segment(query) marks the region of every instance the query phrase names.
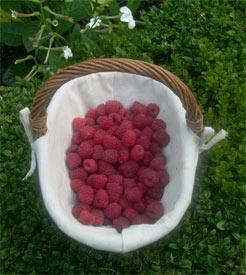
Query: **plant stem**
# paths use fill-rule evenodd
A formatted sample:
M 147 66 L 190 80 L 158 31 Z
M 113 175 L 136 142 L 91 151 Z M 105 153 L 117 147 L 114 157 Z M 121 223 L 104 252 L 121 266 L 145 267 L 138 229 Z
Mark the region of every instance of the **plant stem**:
M 43 7 L 44 10 L 58 18 L 65 20 L 71 23 L 75 22 L 74 21 L 72 17 L 67 16 L 60 14 L 56 13 L 53 11 L 47 6 Z
M 49 41 L 49 46 L 44 62 L 45 65 L 48 61 L 49 56 L 52 45 L 54 41 L 54 38 L 56 37 L 52 36 Z

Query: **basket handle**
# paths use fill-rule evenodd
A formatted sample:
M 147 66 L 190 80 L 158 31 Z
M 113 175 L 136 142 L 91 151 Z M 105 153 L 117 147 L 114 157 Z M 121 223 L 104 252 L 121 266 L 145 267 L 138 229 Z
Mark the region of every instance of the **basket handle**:
M 175 75 L 159 66 L 146 62 L 137 60 L 116 58 L 111 58 L 109 59 L 99 59 L 83 62 L 73 65 L 67 67 L 58 73 L 55 74 L 47 81 L 43 85 L 36 95 L 34 99 L 29 119 L 32 132 L 34 139 L 44 135 L 46 133 L 47 129 L 46 123 L 47 119 L 46 109 L 50 100 L 56 91 L 58 89 L 65 83 L 73 79 L 93 73 L 104 72 L 111 72 L 115 71 L 136 74 L 152 78 L 166 85 L 179 97 L 186 112 L 186 120 L 188 125 L 195 134 L 200 135 L 203 130 L 203 117 L 195 98 L 189 88 Z

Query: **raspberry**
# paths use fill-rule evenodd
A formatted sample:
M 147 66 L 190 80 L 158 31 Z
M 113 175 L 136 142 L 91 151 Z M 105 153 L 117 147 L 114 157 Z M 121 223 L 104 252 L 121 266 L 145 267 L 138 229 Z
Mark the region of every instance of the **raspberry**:
M 102 174 L 94 174 L 90 175 L 87 179 L 87 183 L 91 186 L 96 189 L 103 189 L 105 186 L 107 182 L 107 176 L 106 176 Z
M 151 103 L 147 105 L 147 113 L 151 116 L 155 118 L 159 114 L 160 110 L 160 109 L 158 105 L 154 103 Z
M 72 144 L 78 144 L 76 145 L 80 144 L 82 140 L 80 132 L 74 132 L 72 136 Z
M 105 107 L 106 113 L 110 114 L 112 113 L 116 113 L 122 108 L 122 104 L 118 101 L 114 100 L 109 100 L 105 103 Z
M 85 127 L 85 119 L 80 117 L 77 117 L 73 119 L 72 124 L 73 131 L 79 131 L 84 125 Z
M 155 157 L 150 163 L 150 167 L 157 171 L 161 170 L 163 169 L 166 162 L 164 157 Z
M 81 186 L 85 184 L 82 180 L 78 179 L 75 179 L 71 180 L 71 184 L 70 182 L 71 187 L 74 192 L 78 192 L 80 190 Z
M 151 168 L 147 168 L 143 170 L 139 177 L 140 181 L 144 183 L 146 186 L 151 187 L 156 183 L 159 181 L 159 174 Z
M 76 169 L 69 171 L 69 176 L 71 180 L 76 179 L 81 179 L 82 181 L 86 180 L 87 176 L 87 172 L 82 168 L 76 168 Z
M 77 152 L 78 148 L 78 145 L 74 144 L 73 144 L 71 145 L 70 145 L 66 151 L 66 154 L 71 153 Z
M 146 126 L 142 131 L 142 135 L 148 137 L 146 138 L 151 139 L 152 136 L 154 132 L 149 126 Z
M 153 139 L 157 141 L 160 145 L 165 146 L 169 143 L 170 139 L 169 135 L 162 129 L 155 131 L 153 135 Z
M 131 188 L 136 186 L 136 182 L 135 179 L 129 178 L 125 178 L 123 179 L 123 183 L 124 189 L 126 189 Z
M 120 233 L 121 233 L 123 229 L 128 227 L 130 223 L 128 219 L 122 216 L 119 216 L 119 217 L 113 220 L 113 227 Z
M 117 203 L 113 203 L 109 204 L 105 210 L 105 215 L 110 219 L 114 219 L 118 217 L 119 215 L 120 217 L 121 211 L 121 206 Z
M 112 203 L 113 202 L 119 202 L 122 194 L 123 193 L 123 189 L 122 185 L 112 182 L 109 182 L 106 187 L 108 192 L 110 202 Z
M 113 126 L 109 129 L 107 130 L 107 134 L 112 135 L 114 135 L 115 131 L 117 131 L 118 127 L 119 126 L 115 125 Z
M 145 213 L 146 208 L 146 204 L 144 200 L 142 199 L 139 201 L 134 203 L 133 205 L 134 209 L 140 213 Z
M 146 151 L 150 150 L 151 143 L 149 139 L 145 136 L 142 136 L 142 135 L 136 140 L 136 144 L 137 144 L 141 145 L 144 149 Z
M 91 126 L 85 126 L 81 128 L 80 133 L 82 140 L 85 140 L 93 138 L 95 132 L 95 128 L 94 128 Z
M 143 159 L 144 155 L 144 148 L 140 145 L 135 145 L 132 149 L 130 155 L 132 160 L 139 161 L 139 160 Z
M 144 184 L 140 182 L 138 182 L 138 188 L 142 190 L 142 191 L 144 195 L 147 190 L 148 189 L 145 184 Z
M 125 197 L 126 196 L 122 196 L 120 200 L 120 204 L 122 208 L 127 208 L 127 207 L 131 208 L 132 206 L 132 202 L 128 201 Z
M 98 166 L 99 173 L 109 176 L 107 175 L 111 175 L 116 174 L 116 171 L 112 164 L 110 164 L 104 161 L 100 160 L 99 159 Z
M 164 193 L 164 190 L 161 184 L 159 183 L 153 186 L 154 187 L 148 188 L 148 189 L 146 194 L 151 198 L 156 200 L 160 200 L 162 197 Z
M 122 144 L 126 146 L 133 146 L 135 144 L 136 140 L 136 135 L 134 130 L 128 130 L 123 134 L 122 139 Z
M 136 115 L 137 114 L 145 114 L 147 110 L 146 106 L 137 101 L 135 101 L 132 105 L 131 109 L 130 109 L 132 113 Z
M 162 217 L 164 213 L 164 209 L 162 204 L 158 201 L 153 201 L 152 203 L 148 204 L 147 209 L 146 207 L 146 212 L 147 216 L 148 216 L 153 219 L 157 220 L 161 217 Z
M 132 224 L 151 224 L 152 222 L 152 220 L 147 216 L 143 214 L 139 214 L 141 215 L 137 215 L 132 222 Z
M 123 120 L 125 118 L 128 112 L 128 110 L 126 108 L 122 107 L 119 111 L 118 113 L 122 118 Z
M 87 117 L 89 118 L 85 118 L 85 126 L 91 126 L 95 125 L 95 120 L 93 118 Z
M 105 106 L 105 104 L 99 104 L 96 109 L 97 113 L 97 116 L 102 116 L 106 115 Z
M 73 169 L 79 167 L 81 163 L 81 158 L 79 154 L 75 153 L 71 153 L 67 154 L 66 162 L 69 169 Z
M 118 151 L 118 159 L 119 163 L 123 163 L 128 161 L 129 159 L 129 152 L 127 148 L 122 148 L 122 149 Z
M 85 170 L 89 173 L 95 173 L 97 170 L 97 164 L 95 160 L 93 159 L 85 159 L 83 162 L 83 166 Z
M 123 134 L 128 130 L 132 130 L 133 128 L 133 124 L 130 120 L 124 119 L 126 120 L 123 120 L 118 129 L 117 130 L 116 132 L 115 130 L 115 136 L 119 138 L 122 138 Z
M 109 198 L 108 194 L 105 190 L 101 189 L 99 189 L 96 193 L 94 199 L 94 206 L 98 208 L 103 208 L 103 209 L 107 207 L 109 203 Z
M 153 158 L 153 156 L 149 151 L 145 151 L 144 154 L 143 160 L 142 161 L 143 165 L 147 165 L 145 166 L 149 165 L 149 164 Z
M 100 116 L 96 119 L 98 120 L 96 121 L 100 128 L 106 130 L 113 126 L 114 122 L 112 118 L 110 117 L 104 116 Z
M 123 212 L 123 216 L 127 218 L 129 221 L 133 221 L 134 219 L 138 214 L 138 212 L 132 208 L 126 207 L 128 208 L 125 208 Z
M 92 204 L 94 197 L 94 191 L 90 186 L 84 185 L 80 188 L 78 195 L 81 202 L 87 204 Z
M 164 169 L 165 170 L 159 171 L 160 182 L 164 188 L 169 182 L 169 176 L 168 172 Z
M 134 126 L 140 129 L 142 129 L 148 125 L 149 123 L 149 121 L 147 117 L 143 114 L 138 114 L 133 118 L 133 122 Z
M 126 199 L 130 201 L 135 202 L 139 201 L 142 197 L 143 195 L 143 191 L 139 188 L 137 186 L 132 188 L 127 188 L 125 191 L 125 195 Z
M 72 209 L 72 214 L 75 218 L 79 218 L 80 214 L 82 210 L 86 210 L 90 211 L 90 207 L 91 208 L 89 205 L 78 203 L 79 204 L 74 205 Z
M 121 115 L 117 113 L 111 113 L 109 116 L 113 119 L 114 123 L 115 124 L 119 125 L 121 123 L 122 119 Z
M 123 178 L 121 175 L 116 174 L 114 175 L 109 175 L 108 178 L 108 182 L 111 182 L 117 184 L 122 184 Z
M 97 114 L 96 109 L 91 109 L 86 113 L 85 117 L 87 118 L 91 117 L 90 118 L 96 119 L 97 118 Z
M 110 225 L 111 225 L 111 220 L 106 217 L 104 217 L 104 225 L 107 225 L 105 226 Z
M 78 150 L 79 155 L 83 158 L 85 158 L 83 159 L 91 157 L 93 153 L 93 149 L 92 144 L 91 146 L 89 142 L 82 142 L 79 147 Z
M 125 177 L 130 177 L 134 176 L 137 172 L 138 168 L 139 170 L 139 165 L 137 164 L 138 163 L 132 160 L 130 160 L 124 163 L 119 166 L 119 172 Z
M 94 144 L 103 144 L 103 140 L 105 135 L 107 134 L 106 131 L 102 130 L 104 129 L 100 129 L 96 131 L 94 135 Z
M 108 149 L 104 151 L 102 157 L 103 160 L 109 163 L 115 164 L 118 160 L 118 152 L 114 149 Z
M 161 149 L 160 145 L 156 142 L 153 141 L 150 146 L 150 150 L 152 154 L 161 153 Z
M 152 121 L 151 127 L 154 131 L 160 129 L 164 129 L 166 128 L 166 124 L 163 120 L 159 119 L 154 119 L 153 123 Z
M 136 128 L 135 127 L 134 131 L 136 135 L 136 138 L 139 138 L 141 136 L 142 132 L 142 131 Z
M 87 225 L 93 225 L 95 221 L 95 218 L 93 214 L 87 210 L 82 210 L 79 217 L 79 220 L 82 224 Z
M 96 226 L 102 226 L 104 223 L 104 215 L 103 211 L 95 209 L 94 208 L 91 212 L 94 216 L 94 221 L 93 225 Z
M 100 159 L 104 158 L 103 157 L 103 154 L 104 150 L 102 145 L 95 145 L 93 149 L 93 157 L 92 155 L 93 159 L 97 160 Z
M 104 135 L 103 144 L 106 150 L 107 149 L 118 149 L 116 150 L 120 149 L 121 145 L 121 143 L 119 139 L 111 135 L 106 135 L 105 137 Z

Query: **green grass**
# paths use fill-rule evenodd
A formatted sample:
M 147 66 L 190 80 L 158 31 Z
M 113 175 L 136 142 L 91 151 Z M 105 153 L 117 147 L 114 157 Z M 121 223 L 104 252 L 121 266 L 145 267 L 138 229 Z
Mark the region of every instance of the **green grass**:
M 229 132 L 229 137 L 209 151 L 202 154 L 198 166 L 192 205 L 187 212 L 180 226 L 168 236 L 145 248 L 123 255 L 97 251 L 73 241 L 60 232 L 50 218 L 43 204 L 39 188 L 37 171 L 28 181 L 21 181 L 28 169 L 30 149 L 18 118 L 18 113 L 24 106 L 31 106 L 33 97 L 41 83 L 38 79 L 30 83 L 18 82 L 14 88 L 1 88 L 2 97 L 0 118 L 1 130 L 1 168 L 0 172 L 1 188 L 1 274 L 162 274 L 239 274 L 245 272 L 245 177 L 245 92 L 245 56 L 246 52 L 244 18 L 246 6 L 244 1 L 175 1 L 169 0 L 157 8 L 153 8 L 141 17 L 147 23 L 143 29 L 138 28 L 130 32 L 124 27 L 110 34 L 89 34 L 80 39 L 75 37 L 72 47 L 75 54 L 73 62 L 90 58 L 118 56 L 145 60 L 159 64 L 175 73 L 190 86 L 196 96 L 204 114 L 205 125 L 213 126 L 216 130 L 223 128 Z

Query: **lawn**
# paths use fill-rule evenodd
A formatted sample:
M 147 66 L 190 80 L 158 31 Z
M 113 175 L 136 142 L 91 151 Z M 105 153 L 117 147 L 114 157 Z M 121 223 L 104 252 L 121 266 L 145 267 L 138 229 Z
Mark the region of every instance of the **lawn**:
M 83 60 L 101 57 L 125 57 L 149 61 L 168 69 L 180 77 L 191 89 L 195 95 L 203 112 L 205 125 L 211 126 L 217 131 L 223 128 L 229 132 L 228 138 L 200 156 L 196 177 L 192 203 L 179 227 L 166 237 L 147 247 L 122 255 L 97 251 L 71 240 L 58 229 L 49 216 L 44 206 L 40 191 L 37 172 L 25 182 L 21 180 L 29 168 L 30 160 L 30 148 L 22 127 L 19 121 L 18 112 L 23 108 L 32 104 L 33 97 L 47 76 L 37 74 L 31 81 L 25 81 L 19 78 L 8 81 L 6 72 L 0 89 L 1 95 L 1 111 L 0 115 L 1 133 L 1 166 L 0 170 L 1 190 L 0 194 L 1 206 L 1 255 L 0 274 L 7 274 L 228 274 L 242 274 L 246 271 L 245 260 L 246 243 L 245 234 L 245 160 L 246 138 L 245 131 L 246 109 L 245 98 L 246 38 L 245 23 L 246 5 L 245 1 L 208 0 L 200 1 L 178 1 L 167 0 L 163 1 L 142 1 L 135 16 L 145 23 L 130 31 L 125 24 L 110 33 L 89 32 L 81 35 L 75 31 L 69 34 L 72 38 L 70 45 L 75 56 L 67 61 L 57 62 L 55 56 L 51 56 L 50 65 L 53 70 Z M 12 60 L 10 56 L 2 62 L 5 70 Z M 1 45 L 7 52 L 16 48 Z M 24 57 L 21 45 L 18 51 Z

